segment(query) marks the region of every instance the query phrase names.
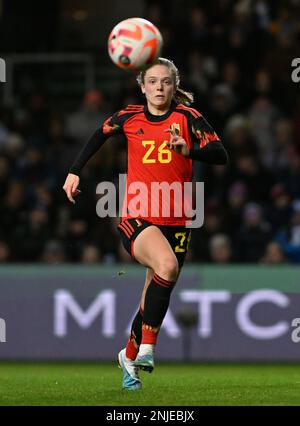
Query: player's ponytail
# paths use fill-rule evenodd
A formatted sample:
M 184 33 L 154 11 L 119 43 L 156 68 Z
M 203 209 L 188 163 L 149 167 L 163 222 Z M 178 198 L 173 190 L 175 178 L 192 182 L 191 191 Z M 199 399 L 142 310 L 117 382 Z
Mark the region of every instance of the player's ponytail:
M 194 97 L 193 93 L 185 91 L 182 89 L 178 87 L 174 95 L 174 98 L 177 103 L 181 103 L 187 106 L 189 106 L 194 101 Z
M 188 106 L 194 101 L 194 97 L 193 93 L 185 91 L 179 87 L 180 83 L 180 78 L 178 69 L 175 65 L 174 62 L 168 59 L 160 57 L 147 69 L 140 72 L 137 77 L 137 81 L 140 86 L 144 84 L 144 80 L 146 72 L 150 68 L 154 65 L 164 65 L 170 70 L 173 77 L 174 82 L 176 90 L 175 89 L 174 100 L 178 103 L 182 103 Z

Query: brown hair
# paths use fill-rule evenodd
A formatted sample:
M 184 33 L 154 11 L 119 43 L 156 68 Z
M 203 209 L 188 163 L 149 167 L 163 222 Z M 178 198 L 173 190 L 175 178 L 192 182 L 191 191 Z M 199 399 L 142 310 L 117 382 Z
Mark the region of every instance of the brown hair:
M 194 97 L 193 93 L 185 91 L 179 87 L 180 82 L 180 78 L 178 69 L 175 65 L 173 61 L 165 58 L 160 57 L 152 63 L 151 66 L 144 70 L 140 71 L 137 77 L 137 81 L 140 86 L 145 83 L 144 82 L 145 75 L 148 69 L 155 65 L 163 65 L 167 67 L 170 71 L 172 75 L 175 86 L 174 100 L 178 103 L 182 103 L 188 106 L 194 101 Z

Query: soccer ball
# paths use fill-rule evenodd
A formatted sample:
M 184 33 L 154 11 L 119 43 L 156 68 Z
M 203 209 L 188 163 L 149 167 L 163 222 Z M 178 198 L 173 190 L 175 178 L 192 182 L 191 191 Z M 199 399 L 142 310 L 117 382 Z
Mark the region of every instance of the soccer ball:
M 161 34 L 157 28 L 149 21 L 142 18 L 129 18 L 117 24 L 110 33 L 108 41 L 108 51 L 111 59 L 119 68 L 126 69 L 139 70 L 145 68 L 150 65 L 153 61 L 159 57 L 163 42 Z

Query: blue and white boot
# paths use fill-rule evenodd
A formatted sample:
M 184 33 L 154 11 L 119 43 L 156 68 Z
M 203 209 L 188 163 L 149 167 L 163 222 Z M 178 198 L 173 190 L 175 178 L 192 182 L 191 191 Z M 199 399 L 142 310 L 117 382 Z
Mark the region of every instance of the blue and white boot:
M 138 370 L 137 366 L 134 365 L 134 361 L 131 360 L 126 357 L 126 349 L 124 348 L 119 352 L 118 357 L 118 361 L 119 367 L 123 369 L 123 389 L 130 390 L 137 390 L 141 389 L 142 385 L 138 374 Z
M 134 365 L 140 369 L 146 371 L 150 373 L 153 371 L 154 367 L 154 345 L 146 344 L 141 344 L 140 347 L 139 352 L 136 358 L 133 362 Z

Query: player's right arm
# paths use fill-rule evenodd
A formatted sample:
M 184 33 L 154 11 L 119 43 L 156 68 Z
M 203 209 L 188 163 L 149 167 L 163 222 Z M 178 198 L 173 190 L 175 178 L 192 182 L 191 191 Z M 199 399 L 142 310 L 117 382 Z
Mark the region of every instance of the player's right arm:
M 101 147 L 109 137 L 113 135 L 122 133 L 122 123 L 119 118 L 117 113 L 116 113 L 105 121 L 101 127 L 97 129 L 87 142 L 79 153 L 72 165 L 70 169 L 64 184 L 63 188 L 70 202 L 75 203 L 74 197 L 78 195 L 81 191 L 78 188 L 80 180 L 80 173 L 83 168 L 88 161 Z
M 76 174 L 69 173 L 65 181 L 63 188 L 70 202 L 73 202 L 71 203 L 75 204 L 75 201 L 73 197 L 74 197 L 80 194 L 80 193 L 82 191 L 78 190 L 78 187 L 80 180 L 79 176 L 75 175 Z

